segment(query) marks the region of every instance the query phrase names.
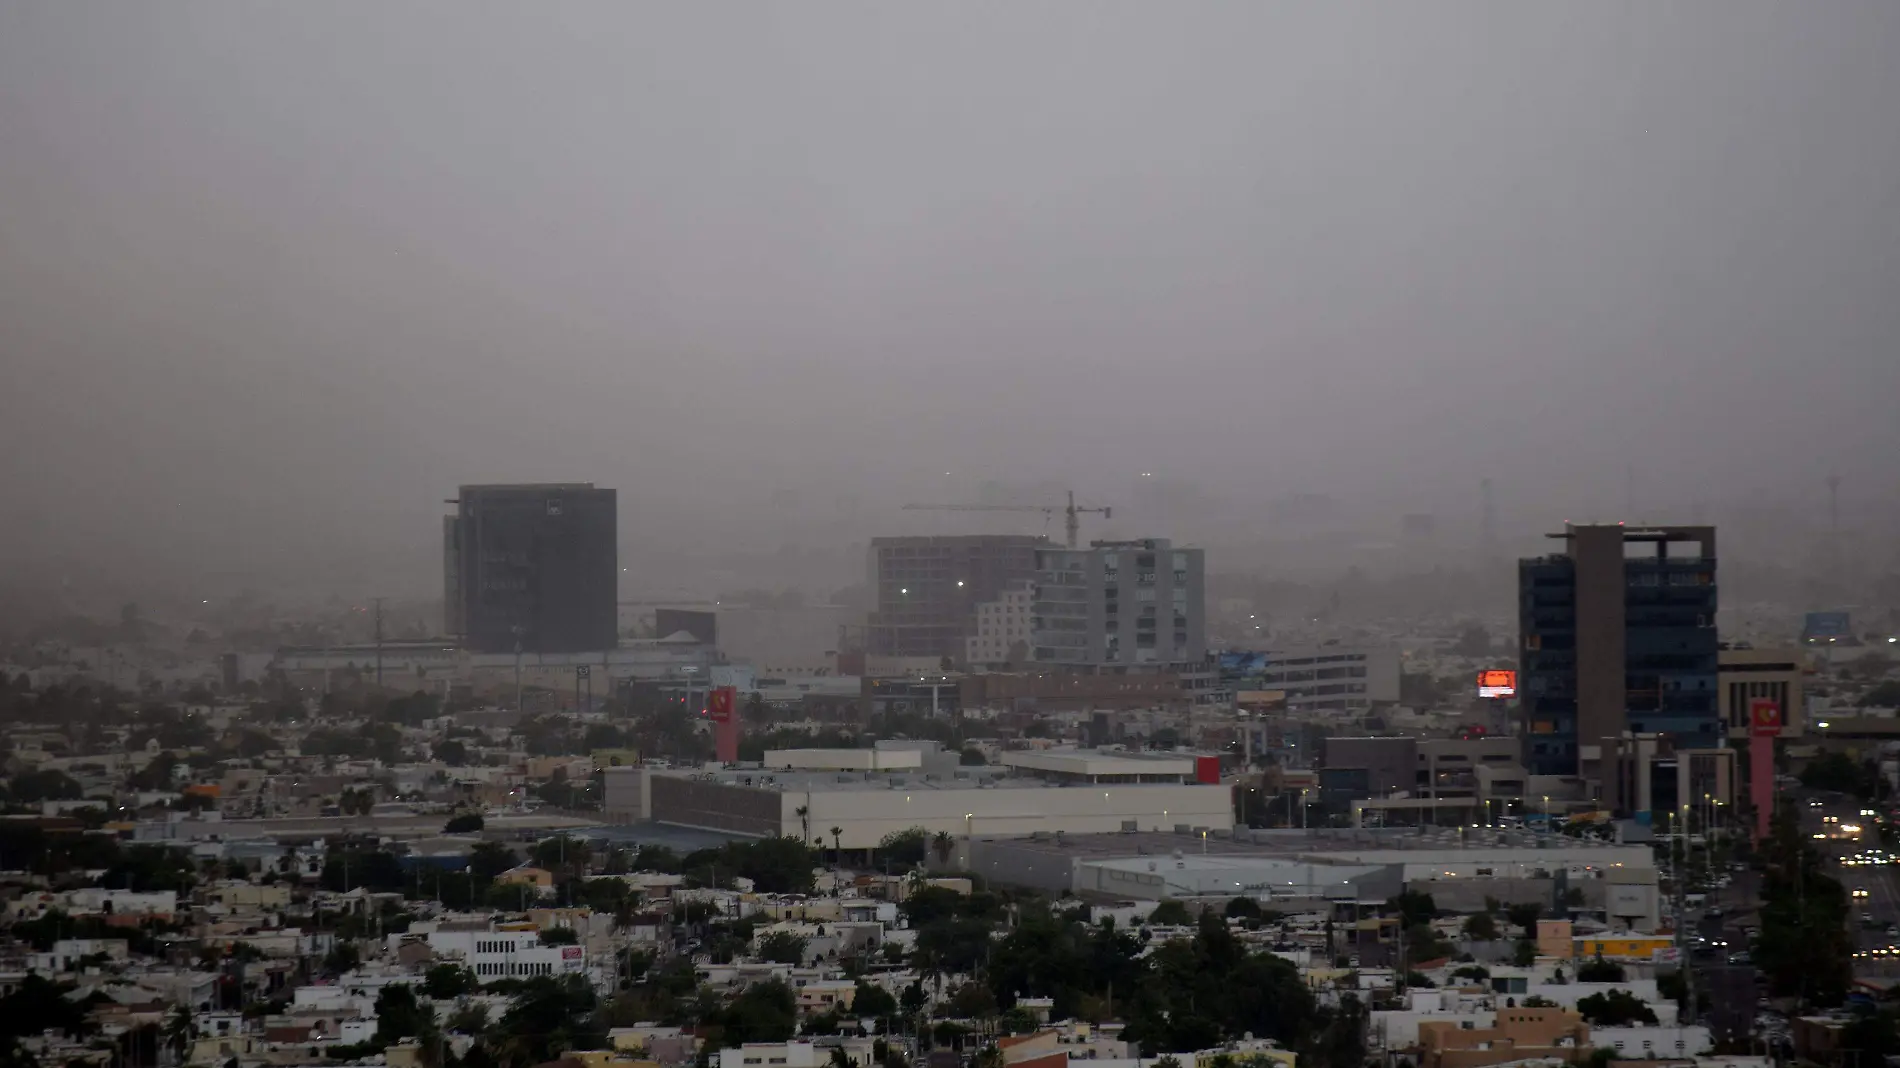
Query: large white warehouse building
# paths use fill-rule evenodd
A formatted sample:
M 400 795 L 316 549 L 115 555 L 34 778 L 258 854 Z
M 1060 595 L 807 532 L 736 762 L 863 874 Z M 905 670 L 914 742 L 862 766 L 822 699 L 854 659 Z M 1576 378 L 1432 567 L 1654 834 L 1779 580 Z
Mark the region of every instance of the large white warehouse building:
M 1192 755 L 1065 750 L 1005 755 L 1005 768 L 961 768 L 937 774 L 900 770 L 803 770 L 861 767 L 861 761 L 806 750 L 774 767 L 684 771 L 637 768 L 608 769 L 605 807 L 612 820 L 650 819 L 662 823 L 757 836 L 788 836 L 847 850 L 872 849 L 889 834 L 915 827 L 959 837 L 1015 837 L 1041 833 L 1093 834 L 1176 829 L 1223 831 L 1233 828 L 1232 794 Z

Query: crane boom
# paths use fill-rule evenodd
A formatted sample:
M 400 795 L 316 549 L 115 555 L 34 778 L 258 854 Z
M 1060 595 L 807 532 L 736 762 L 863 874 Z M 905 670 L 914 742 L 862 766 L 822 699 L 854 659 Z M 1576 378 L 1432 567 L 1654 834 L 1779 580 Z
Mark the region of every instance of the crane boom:
M 1069 548 L 1077 548 L 1079 536 L 1079 515 L 1085 513 L 1099 513 L 1105 519 L 1112 518 L 1112 506 L 1094 507 L 1080 507 L 1076 505 L 1073 491 L 1068 491 L 1066 504 L 1050 505 L 937 504 L 906 504 L 902 506 L 903 510 L 1020 512 L 1038 512 L 1048 515 L 1063 513 L 1065 520 L 1066 543 Z

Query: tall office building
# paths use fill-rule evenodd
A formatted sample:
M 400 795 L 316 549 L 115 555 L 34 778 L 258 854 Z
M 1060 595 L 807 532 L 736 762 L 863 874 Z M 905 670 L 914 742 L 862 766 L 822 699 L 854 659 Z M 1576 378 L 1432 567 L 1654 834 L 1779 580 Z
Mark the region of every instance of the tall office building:
M 1710 526 L 1628 527 L 1620 525 L 1582 525 L 1548 536 L 1563 541 L 1563 552 L 1519 561 L 1520 657 L 1519 698 L 1524 725 L 1527 764 L 1534 774 L 1599 776 L 1601 763 L 1624 733 L 1669 735 L 1677 749 L 1715 748 L 1723 745 L 1724 727 L 1719 710 L 1715 531 Z
M 617 643 L 617 491 L 595 487 L 590 483 L 466 485 L 460 488 L 456 514 L 444 517 L 445 621 L 447 630 L 472 651 L 495 653 L 521 651 L 540 653 L 588 652 L 613 648 Z
M 1037 662 L 1104 669 L 1144 665 L 1196 664 L 1205 659 L 1204 550 L 1173 547 L 1167 538 L 1092 543 L 1088 549 L 1043 548 L 1036 551 L 1037 572 L 1031 623 L 1031 654 Z
M 866 622 L 866 651 L 875 656 L 964 658 L 968 638 L 975 636 L 978 606 L 1001 599 L 1005 591 L 1034 577 L 1036 549 L 1048 543 L 1044 537 L 1030 535 L 874 537 L 868 552 L 868 584 L 874 592 L 875 605 Z

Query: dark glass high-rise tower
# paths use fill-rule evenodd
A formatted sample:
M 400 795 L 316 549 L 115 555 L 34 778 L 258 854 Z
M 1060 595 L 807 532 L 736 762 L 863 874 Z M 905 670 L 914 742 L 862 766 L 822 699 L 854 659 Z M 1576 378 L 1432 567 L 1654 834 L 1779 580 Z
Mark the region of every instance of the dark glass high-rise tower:
M 617 491 L 597 488 L 590 483 L 465 485 L 459 491 L 456 514 L 444 518 L 445 628 L 473 652 L 597 652 L 617 645 Z
M 1535 774 L 1592 776 L 1599 761 L 1625 732 L 1669 735 L 1677 748 L 1717 748 L 1723 744 L 1724 729 L 1719 710 L 1715 528 L 1706 526 L 1636 527 L 1585 524 L 1548 536 L 1565 542 L 1563 552 L 1519 561 L 1520 657 L 1519 696 L 1529 769 Z

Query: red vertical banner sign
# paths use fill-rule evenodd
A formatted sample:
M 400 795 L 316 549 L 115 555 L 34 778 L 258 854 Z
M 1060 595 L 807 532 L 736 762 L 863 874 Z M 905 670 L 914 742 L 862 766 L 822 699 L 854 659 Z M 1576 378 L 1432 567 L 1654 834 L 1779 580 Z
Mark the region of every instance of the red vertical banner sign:
M 738 744 L 740 728 L 736 692 L 736 688 L 727 686 L 711 689 L 709 696 L 709 716 L 714 723 L 715 751 L 716 760 L 727 765 L 738 761 Z
M 1774 758 L 1774 744 L 1782 729 L 1782 710 L 1778 702 L 1771 698 L 1753 698 L 1749 703 L 1750 745 L 1750 797 L 1754 808 L 1757 842 L 1765 841 L 1768 837 L 1776 792 Z

